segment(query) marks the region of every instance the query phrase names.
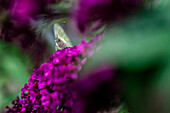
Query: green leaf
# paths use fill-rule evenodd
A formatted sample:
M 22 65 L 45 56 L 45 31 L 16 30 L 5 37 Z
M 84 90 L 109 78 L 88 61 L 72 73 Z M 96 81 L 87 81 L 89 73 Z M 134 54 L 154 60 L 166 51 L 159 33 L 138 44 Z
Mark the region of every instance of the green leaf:
M 13 99 L 15 99 L 17 95 L 20 96 L 20 90 L 28 80 L 30 73 L 29 74 L 29 69 L 32 68 L 30 61 L 25 54 L 24 54 L 15 46 L 11 44 L 10 44 L 0 41 L 0 57 L 1 61 L 0 66 L 0 109 L 2 110 L 6 108 L 4 107 L 10 104 L 8 103 L 11 103 Z
M 123 104 L 119 112 L 117 113 L 129 113 L 126 105 L 124 104 Z
M 141 11 L 136 15 L 131 16 L 122 22 L 112 25 L 109 29 L 104 32 L 106 32 L 101 42 L 101 48 L 93 57 L 88 59 L 86 64 L 83 68 L 83 72 L 89 71 L 99 66 L 104 64 L 108 64 L 112 65 L 116 69 L 122 72 L 119 75 L 122 81 L 123 89 L 123 95 L 128 105 L 132 110 L 133 113 L 169 113 L 170 111 L 169 104 L 170 106 L 170 91 L 168 90 L 170 87 L 169 77 L 170 73 L 170 40 L 170 15 L 169 11 L 170 7 L 170 2 L 165 0 L 165 1 L 161 0 L 165 3 L 162 3 L 153 9 L 146 9 Z

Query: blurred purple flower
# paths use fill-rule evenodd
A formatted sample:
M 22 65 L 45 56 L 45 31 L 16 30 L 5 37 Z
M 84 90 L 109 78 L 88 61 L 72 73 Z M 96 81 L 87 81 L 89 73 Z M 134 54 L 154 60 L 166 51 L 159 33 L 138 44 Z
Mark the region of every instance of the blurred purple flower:
M 29 23 L 31 19 L 37 19 L 41 16 L 39 15 L 43 15 L 52 13 L 52 11 L 48 6 L 51 4 L 60 3 L 61 0 L 0 0 L 0 9 L 4 9 L 8 11 L 9 12 L 9 16 L 11 20 L 17 22 L 21 24 L 27 24 Z
M 79 0 L 77 4 L 76 8 L 73 9 L 73 14 L 72 14 L 75 19 L 77 23 L 77 25 L 80 31 L 83 32 L 87 30 L 87 27 L 92 27 L 92 23 L 93 23 L 93 27 L 92 30 L 96 30 L 97 29 L 102 25 L 105 23 L 110 23 L 110 22 L 119 20 L 137 10 L 145 0 Z M 94 26 L 94 22 L 98 23 Z
M 15 0 L 15 1 L 10 10 L 10 14 L 12 18 L 13 16 L 13 18 L 21 21 L 25 21 L 30 19 L 30 18 L 34 16 L 38 9 L 38 7 L 33 0 Z
M 39 67 L 43 60 L 50 56 L 52 52 L 52 51 L 44 37 L 36 32 L 36 28 L 39 26 L 34 23 L 38 23 L 39 19 L 43 19 L 41 17 L 45 15 L 49 15 L 49 18 L 51 18 L 50 15 L 52 12 L 48 6 L 51 4 L 56 3 L 56 4 L 60 2 L 62 0 L 0 0 L 0 12 L 0 16 L 5 16 L 3 17 L 4 19 L 0 23 L 0 39 L 6 42 L 9 42 L 17 45 L 22 51 L 28 55 L 32 61 L 33 65 L 35 62 L 35 68 Z M 2 13 L 1 12 L 5 12 L 5 15 L 1 15 Z M 57 18 L 61 14 L 56 14 Z
M 41 15 L 47 14 L 49 9 L 48 5 L 49 5 L 56 2 L 56 1 L 60 1 L 58 0 L 14 0 L 10 8 L 10 15 L 12 19 L 13 20 L 18 22 L 27 23 L 25 22 L 30 22 L 31 19 L 35 19 Z
M 59 50 L 54 54 L 52 54 L 45 64 L 42 64 L 41 67 L 36 70 L 34 70 L 34 72 L 29 79 L 28 84 L 25 84 L 23 89 L 22 87 L 21 92 L 21 99 L 15 99 L 17 100 L 13 102 L 13 107 L 11 108 L 7 107 L 8 109 L 7 113 L 20 112 L 40 113 L 44 112 L 51 113 L 66 113 L 70 112 L 74 103 L 76 99 L 76 95 L 74 95 L 74 92 L 70 92 L 68 91 L 66 86 L 71 82 L 75 81 L 78 77 L 78 73 L 81 69 L 81 68 L 84 63 L 84 58 L 85 60 L 92 51 L 93 51 L 96 46 L 96 43 L 101 40 L 100 39 L 103 35 L 104 34 L 100 34 L 96 36 L 96 38 L 88 43 L 84 41 L 80 44 L 76 46 L 72 47 L 65 48 L 61 50 Z
M 73 113 L 96 113 L 100 111 L 103 111 L 111 109 L 109 108 L 117 107 L 121 102 L 118 97 L 119 95 L 120 97 L 120 84 L 118 80 L 117 76 L 115 76 L 115 70 L 111 67 L 106 66 L 98 68 L 97 67 L 97 71 L 92 73 L 85 78 L 81 80 L 76 83 L 73 83 L 73 84 L 70 89 L 72 89 L 71 88 L 75 90 L 77 97 L 76 103 L 74 104 L 73 109 Z M 116 101 L 117 100 L 119 101 Z

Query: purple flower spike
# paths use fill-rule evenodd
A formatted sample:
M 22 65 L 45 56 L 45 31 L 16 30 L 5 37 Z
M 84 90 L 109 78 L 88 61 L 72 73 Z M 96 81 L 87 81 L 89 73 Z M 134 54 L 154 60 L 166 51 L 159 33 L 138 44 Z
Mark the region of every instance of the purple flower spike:
M 76 46 L 72 47 L 68 47 L 61 50 L 58 50 L 54 55 L 53 53 L 47 61 L 47 62 L 41 65 L 40 68 L 36 69 L 29 79 L 28 84 L 25 84 L 23 89 L 22 87 L 21 92 L 21 99 L 17 98 L 13 103 L 13 107 L 8 109 L 7 113 L 14 113 L 12 112 L 19 113 L 69 113 L 72 111 L 72 107 L 75 102 L 76 98 L 76 95 L 72 92 L 68 91 L 66 86 L 70 83 L 78 79 L 78 74 L 80 71 L 82 66 L 85 62 L 85 60 L 94 49 L 96 47 L 96 43 L 100 40 L 103 35 L 104 34 L 100 34 L 95 37 L 96 38 L 88 43 L 84 41 L 80 44 Z
M 79 29 L 81 32 L 86 32 L 84 31 L 88 30 L 86 29 L 91 27 L 92 30 L 96 30 L 97 29 L 102 25 L 110 22 L 119 20 L 137 10 L 145 0 L 79 0 L 76 7 L 73 12 L 73 17 L 77 23 L 77 25 Z M 92 24 L 93 22 L 93 26 Z M 95 23 L 97 24 L 94 24 Z

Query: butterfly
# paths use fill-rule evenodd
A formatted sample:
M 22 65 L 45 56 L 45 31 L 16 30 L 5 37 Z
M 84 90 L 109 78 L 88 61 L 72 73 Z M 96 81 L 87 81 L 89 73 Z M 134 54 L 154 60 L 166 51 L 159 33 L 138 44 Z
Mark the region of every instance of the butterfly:
M 65 48 L 66 47 L 72 47 L 72 45 L 70 41 L 70 40 L 66 34 L 64 30 L 61 26 L 60 24 L 56 23 L 54 25 L 54 33 L 55 37 L 56 47 L 55 46 L 56 50 Z

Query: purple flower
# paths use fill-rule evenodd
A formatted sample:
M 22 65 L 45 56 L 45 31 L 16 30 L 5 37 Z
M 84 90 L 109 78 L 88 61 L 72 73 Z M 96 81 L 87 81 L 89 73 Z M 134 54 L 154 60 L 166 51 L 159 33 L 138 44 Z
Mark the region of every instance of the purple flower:
M 78 27 L 81 32 L 88 30 L 86 29 L 91 27 L 92 30 L 95 30 L 99 28 L 99 27 L 105 23 L 109 23 L 110 22 L 119 20 L 128 15 L 132 13 L 138 9 L 145 0 L 79 0 L 77 5 L 73 12 L 73 18 L 75 18 Z M 97 24 L 94 24 L 95 23 Z
M 66 113 L 71 112 L 73 104 L 75 103 L 76 99 L 76 95 L 68 90 L 67 89 L 67 84 L 68 84 L 78 79 L 78 73 L 80 72 L 81 68 L 84 63 L 84 59 L 86 59 L 91 52 L 94 51 L 96 44 L 100 39 L 103 35 L 104 34 L 100 34 L 96 36 L 96 38 L 88 43 L 84 41 L 80 44 L 76 46 L 72 47 L 68 47 L 61 50 L 58 50 L 54 55 L 53 53 L 47 61 L 47 62 L 41 65 L 40 68 L 36 69 L 29 79 L 28 84 L 25 84 L 23 89 L 22 87 L 21 92 L 21 99 L 16 98 L 18 99 L 13 103 L 13 107 L 8 109 L 7 113 L 18 112 L 43 113 L 41 112 L 54 113 Z

